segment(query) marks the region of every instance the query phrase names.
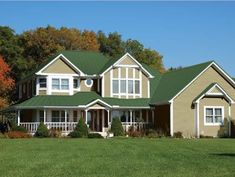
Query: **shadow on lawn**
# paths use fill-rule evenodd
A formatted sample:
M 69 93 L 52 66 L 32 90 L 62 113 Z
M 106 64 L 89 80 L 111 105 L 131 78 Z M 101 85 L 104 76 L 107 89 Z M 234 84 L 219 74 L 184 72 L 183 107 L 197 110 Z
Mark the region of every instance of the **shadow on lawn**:
M 213 153 L 210 155 L 219 156 L 230 157 L 234 157 L 235 159 L 235 153 Z

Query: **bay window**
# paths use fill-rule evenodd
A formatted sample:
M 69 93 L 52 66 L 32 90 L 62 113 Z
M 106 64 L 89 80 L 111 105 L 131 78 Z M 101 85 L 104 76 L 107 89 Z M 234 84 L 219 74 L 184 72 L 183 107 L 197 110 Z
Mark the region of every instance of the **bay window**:
M 123 96 L 128 95 L 132 96 L 135 95 L 140 95 L 140 80 L 138 79 L 125 79 L 119 78 L 121 79 L 113 79 L 112 82 L 112 94 L 115 95 L 125 95 Z

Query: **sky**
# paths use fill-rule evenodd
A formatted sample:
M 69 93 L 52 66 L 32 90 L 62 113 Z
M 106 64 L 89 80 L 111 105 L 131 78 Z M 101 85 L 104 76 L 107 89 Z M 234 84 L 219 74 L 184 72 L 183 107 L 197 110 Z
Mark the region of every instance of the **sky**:
M 40 27 L 50 25 L 54 26 L 58 28 L 62 26 L 79 28 L 83 30 L 87 29 L 95 31 L 102 30 L 107 34 L 111 32 L 119 32 L 124 40 L 130 39 L 135 39 L 143 43 L 145 47 L 157 50 L 163 57 L 164 66 L 167 68 L 171 67 L 186 66 L 210 60 L 215 60 L 230 76 L 235 76 L 235 2 L 0 2 L 1 11 L 0 12 L 0 26 L 8 26 L 14 29 L 16 33 L 20 34 L 24 31 Z

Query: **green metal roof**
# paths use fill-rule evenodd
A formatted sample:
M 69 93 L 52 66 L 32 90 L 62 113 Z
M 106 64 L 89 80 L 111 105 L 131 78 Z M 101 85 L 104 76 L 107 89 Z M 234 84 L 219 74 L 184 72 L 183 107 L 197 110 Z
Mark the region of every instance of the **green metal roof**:
M 79 92 L 74 95 L 68 96 L 70 95 L 52 95 L 36 96 L 29 99 L 21 103 L 16 104 L 11 106 L 12 109 L 24 109 L 48 107 L 76 107 L 80 105 L 86 105 L 98 99 L 105 102 L 110 105 L 112 106 L 127 107 L 125 106 L 132 107 L 149 107 L 149 103 L 150 99 L 146 98 L 129 99 L 109 98 L 103 98 L 95 92 L 91 91 L 92 92 Z
M 194 66 L 187 67 L 173 71 L 171 71 L 164 73 L 161 77 L 160 81 L 157 82 L 157 86 L 156 87 L 155 92 L 152 97 L 150 103 L 153 104 L 167 103 L 168 102 L 188 84 L 206 68 L 214 61 L 210 61 L 208 62 L 203 63 L 196 65 L 192 65 Z

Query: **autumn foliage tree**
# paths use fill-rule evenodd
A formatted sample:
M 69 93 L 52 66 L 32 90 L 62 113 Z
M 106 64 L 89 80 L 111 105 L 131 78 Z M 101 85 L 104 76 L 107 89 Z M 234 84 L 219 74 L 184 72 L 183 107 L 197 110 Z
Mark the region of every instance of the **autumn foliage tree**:
M 0 108 L 2 108 L 8 105 L 8 100 L 9 96 L 8 95 L 9 91 L 13 88 L 14 84 L 14 80 L 10 77 L 10 74 L 9 76 L 11 70 L 7 63 L 4 60 L 2 56 L 0 56 L 0 67 L 1 65 L 0 70 Z

